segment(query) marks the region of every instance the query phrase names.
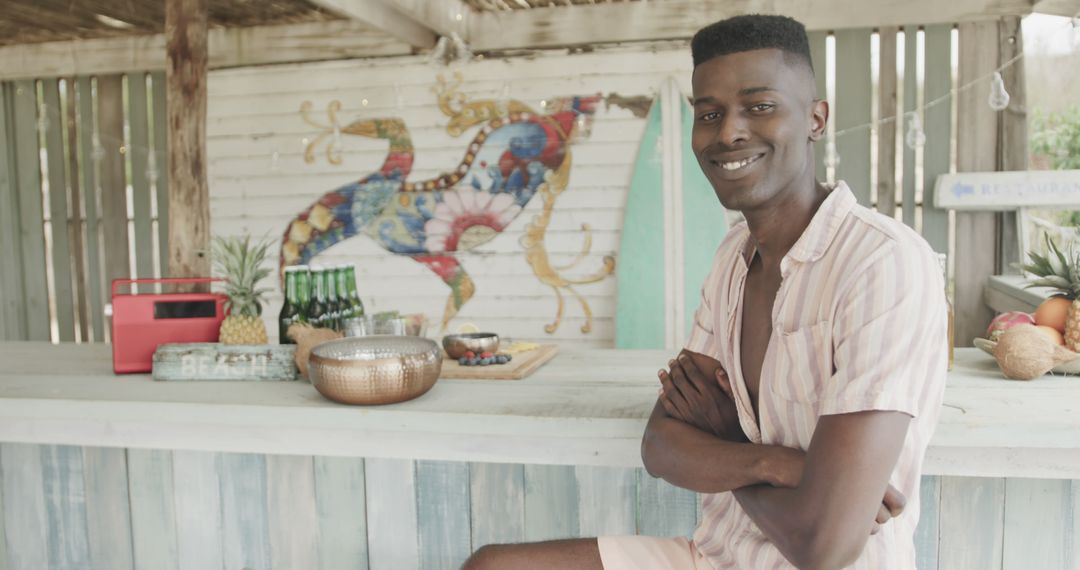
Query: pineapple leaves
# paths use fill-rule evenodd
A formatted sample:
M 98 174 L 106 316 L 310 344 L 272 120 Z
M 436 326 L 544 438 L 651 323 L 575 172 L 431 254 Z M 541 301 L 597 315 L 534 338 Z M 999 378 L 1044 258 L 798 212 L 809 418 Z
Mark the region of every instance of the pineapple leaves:
M 261 311 L 261 304 L 264 295 L 272 289 L 257 287 L 258 283 L 270 275 L 273 270 L 264 266 L 272 241 L 265 237 L 253 246 L 250 234 L 242 237 L 215 237 L 211 243 L 212 260 L 215 272 L 225 278 L 225 294 L 228 298 L 225 305 L 230 314 L 258 316 Z
M 1048 235 L 1044 235 L 1048 252 L 1045 256 L 1033 251 L 1027 252 L 1031 262 L 1020 266 L 1023 271 L 1033 274 L 1036 278 L 1030 281 L 1024 288 L 1046 287 L 1055 289 L 1070 299 L 1080 298 L 1080 256 L 1070 250 L 1067 254 L 1061 250 L 1053 240 Z

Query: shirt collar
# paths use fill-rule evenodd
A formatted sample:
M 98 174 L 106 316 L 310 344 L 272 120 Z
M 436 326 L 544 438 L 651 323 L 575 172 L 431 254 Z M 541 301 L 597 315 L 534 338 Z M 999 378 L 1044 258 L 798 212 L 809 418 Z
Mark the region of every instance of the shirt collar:
M 842 223 L 857 201 L 853 194 L 844 181 L 838 181 L 821 205 L 800 237 L 785 256 L 799 262 L 806 263 L 816 261 L 823 256 L 836 236 Z

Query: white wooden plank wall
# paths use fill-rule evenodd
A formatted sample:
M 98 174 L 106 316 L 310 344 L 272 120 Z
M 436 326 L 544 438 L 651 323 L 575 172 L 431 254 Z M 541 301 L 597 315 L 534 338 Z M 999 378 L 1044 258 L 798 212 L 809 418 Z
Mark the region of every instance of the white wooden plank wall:
M 613 534 L 688 535 L 696 523 L 696 496 L 651 478 L 640 469 L 288 456 L 47 446 L 0 443 L 1 568 L 13 570 L 51 568 L 295 569 L 300 568 L 395 570 L 458 568 L 471 551 L 487 543 Z M 998 479 L 925 476 L 922 487 L 922 515 L 916 538 L 919 569 L 998 568 L 1002 570 L 1080 569 L 1080 480 Z
M 322 146 L 315 164 L 303 163 L 304 138 L 317 136 L 317 130 L 301 120 L 300 103 L 311 100 L 316 118 L 325 121 L 327 103 L 341 100 L 340 120 L 345 124 L 360 118 L 405 117 L 417 152 L 410 180 L 424 179 L 456 167 L 476 130 L 453 139 L 444 131 L 448 119 L 439 111 L 434 90 L 437 75 L 452 71 L 430 66 L 423 57 L 283 66 L 212 72 L 209 81 L 208 151 L 213 234 L 249 232 L 279 240 L 289 220 L 328 190 L 371 173 L 385 158 L 386 142 L 343 135 L 344 164 L 329 165 Z M 556 298 L 551 289 L 537 281 L 518 241 L 541 205 L 536 198 L 499 237 L 459 258 L 476 283 L 476 294 L 449 327 L 468 321 L 515 338 L 612 346 L 614 334 L 615 278 L 576 288 L 589 302 L 595 318 L 592 334 L 582 335 L 583 313 L 576 301 L 568 298 L 561 327 L 550 336 L 542 328 L 555 318 Z M 499 99 L 507 88 L 511 97 L 541 110 L 541 100 L 570 95 L 653 95 L 667 77 L 674 77 L 688 94 L 691 64 L 685 45 L 651 52 L 628 50 L 589 54 L 544 53 L 526 60 L 483 60 L 460 68 L 465 83 L 460 87 L 471 98 Z M 602 255 L 616 255 L 633 160 L 645 123 L 626 109 L 600 104 L 590 137 L 572 145 L 573 164 L 568 189 L 557 201 L 547 236 L 548 251 L 556 264 L 572 260 L 582 246 L 581 224 L 588 223 L 593 228 L 592 254 L 579 268 L 582 275 L 599 267 Z M 406 257 L 389 254 L 363 235 L 327 249 L 315 262 L 357 262 L 359 287 L 368 311 L 395 310 L 426 313 L 433 323 L 438 323 L 450 289 L 425 267 Z M 270 323 L 279 310 L 280 296 L 275 285 L 274 297 L 263 314 Z

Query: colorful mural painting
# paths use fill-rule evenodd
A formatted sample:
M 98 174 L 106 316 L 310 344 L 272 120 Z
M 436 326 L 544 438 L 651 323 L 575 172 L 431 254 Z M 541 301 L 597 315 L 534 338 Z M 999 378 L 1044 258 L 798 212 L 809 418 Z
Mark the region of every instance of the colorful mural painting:
M 529 224 L 521 241 L 527 260 L 539 280 L 553 289 L 557 302 L 555 319 L 544 330 L 553 334 L 561 322 L 564 307 L 563 290 L 578 300 L 587 318 L 581 332 L 591 331 L 591 312 L 585 299 L 573 287 L 602 280 L 614 272 L 614 258 L 606 256 L 598 270 L 586 277 L 568 278 L 564 273 L 584 262 L 591 249 L 590 228 L 584 223 L 582 252 L 569 265 L 553 266 L 545 250 L 544 239 L 556 199 L 566 190 L 572 163 L 570 147 L 575 137 L 589 128 L 600 96 L 575 96 L 547 101 L 542 114 L 516 100 L 469 100 L 459 89 L 463 79 L 457 74 L 450 82 L 440 76 L 437 91 L 439 107 L 448 118 L 447 133 L 456 138 L 476 126 L 479 130 L 465 147 L 463 158 L 456 167 L 430 180 L 409 181 L 415 151 L 403 118 L 360 119 L 341 128 L 336 118 L 342 104 L 336 101 L 328 105 L 328 125 L 311 118 L 312 103 L 306 101 L 300 109 L 304 120 L 322 131 L 309 142 L 304 159 L 313 163 L 318 145 L 327 143 L 327 159 L 333 164 L 341 163 L 340 136 L 353 135 L 387 140 L 390 147 L 382 166 L 375 172 L 328 192 L 289 222 L 284 234 L 280 257 L 281 266 L 306 263 L 334 244 L 364 233 L 391 253 L 408 256 L 425 265 L 451 288 L 442 317 L 443 330 L 477 289 L 462 263 L 462 255 L 499 235 L 534 197 L 541 197 L 543 209 Z

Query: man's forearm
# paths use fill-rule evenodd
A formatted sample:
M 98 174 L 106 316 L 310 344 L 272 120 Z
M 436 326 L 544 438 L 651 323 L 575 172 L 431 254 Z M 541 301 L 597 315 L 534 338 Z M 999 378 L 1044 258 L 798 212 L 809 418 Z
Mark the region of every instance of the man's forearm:
M 651 475 L 662 478 L 674 485 L 701 493 L 717 493 L 760 484 L 776 484 L 786 476 L 783 471 L 796 461 L 793 455 L 801 452 L 777 446 L 727 441 L 674 418 L 663 417 L 652 420 L 642 442 L 642 453 L 646 468 Z

